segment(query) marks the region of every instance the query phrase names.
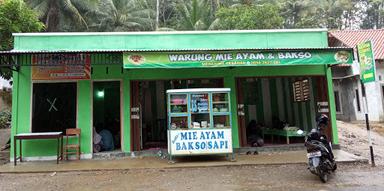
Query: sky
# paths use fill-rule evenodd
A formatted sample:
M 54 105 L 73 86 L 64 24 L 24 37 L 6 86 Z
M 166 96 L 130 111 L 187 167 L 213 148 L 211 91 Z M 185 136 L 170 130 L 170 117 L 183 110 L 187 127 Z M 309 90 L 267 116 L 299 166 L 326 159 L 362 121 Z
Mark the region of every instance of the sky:
M 8 83 L 10 82 L 0 77 L 0 89 L 2 89 L 4 87 L 10 88 L 12 86 Z

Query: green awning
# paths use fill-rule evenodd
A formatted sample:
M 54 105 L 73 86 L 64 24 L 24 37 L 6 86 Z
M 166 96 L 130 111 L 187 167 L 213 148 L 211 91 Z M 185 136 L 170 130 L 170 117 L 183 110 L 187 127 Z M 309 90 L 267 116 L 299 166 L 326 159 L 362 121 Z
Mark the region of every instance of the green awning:
M 351 64 L 353 60 L 352 48 L 338 47 L 331 48 L 307 48 L 253 49 L 191 49 L 185 50 L 163 49 L 153 51 L 124 49 L 126 50 L 86 50 L 80 51 L 76 50 L 70 51 L 23 51 L 19 50 L 5 51 L 0 51 L 0 67 L 21 66 L 30 66 L 33 64 L 25 61 L 17 63 L 15 57 L 25 55 L 32 56 L 46 54 L 80 54 L 87 53 L 91 54 L 91 65 L 108 65 L 124 64 L 124 68 L 170 68 L 223 67 L 246 66 L 270 66 L 293 65 L 344 64 Z
M 271 66 L 294 65 L 317 65 L 348 64 L 352 64 L 353 60 L 353 54 L 352 49 L 276 49 L 272 50 L 240 50 L 218 51 L 211 51 L 159 52 L 124 52 L 123 59 L 124 68 L 128 69 L 137 68 L 196 68 L 225 67 L 248 66 Z

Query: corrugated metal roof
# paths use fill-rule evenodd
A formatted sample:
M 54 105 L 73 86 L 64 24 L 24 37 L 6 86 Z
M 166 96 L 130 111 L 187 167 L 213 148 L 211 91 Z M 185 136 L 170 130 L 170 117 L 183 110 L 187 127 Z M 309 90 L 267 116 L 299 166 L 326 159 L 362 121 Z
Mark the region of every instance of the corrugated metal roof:
M 194 51 L 240 51 L 244 50 L 265 51 L 290 51 L 311 50 L 350 50 L 353 48 L 345 47 L 329 47 L 325 48 L 264 48 L 266 49 L 261 48 L 255 49 L 251 48 L 235 49 L 170 49 L 148 50 L 135 50 L 131 49 L 123 50 L 74 50 L 68 51 L 64 50 L 56 51 L 46 50 L 48 51 L 42 50 L 40 51 L 22 50 L 0 51 L 0 55 L 3 54 L 3 55 L 8 54 L 29 54 L 60 53 L 115 53 L 122 52 L 120 53 L 127 52 L 173 52 Z
M 335 37 L 337 39 L 347 46 L 348 47 L 355 48 L 357 44 L 361 43 L 362 42 L 370 40 L 373 44 L 374 55 L 376 60 L 380 60 L 384 59 L 384 29 L 372 29 L 368 30 L 353 30 L 333 31 L 329 32 L 331 36 Z
M 192 31 L 152 31 L 130 32 L 54 32 L 32 33 L 14 33 L 11 35 L 16 36 L 70 36 L 77 35 L 81 36 L 104 35 L 149 35 L 147 34 L 153 35 L 176 34 L 216 34 L 229 33 L 233 34 L 240 33 L 262 33 L 285 32 L 325 32 L 328 30 L 324 28 L 310 28 L 308 29 L 271 29 L 249 30 L 226 30 Z

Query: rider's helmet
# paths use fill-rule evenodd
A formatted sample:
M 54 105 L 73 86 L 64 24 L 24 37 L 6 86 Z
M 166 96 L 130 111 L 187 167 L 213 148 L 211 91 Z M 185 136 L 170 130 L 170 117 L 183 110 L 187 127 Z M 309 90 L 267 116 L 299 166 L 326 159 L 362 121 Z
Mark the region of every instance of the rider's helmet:
M 321 114 L 321 115 L 317 117 L 316 122 L 317 120 L 317 126 L 321 128 L 325 128 L 329 125 L 328 124 L 329 119 L 327 115 L 323 114 Z

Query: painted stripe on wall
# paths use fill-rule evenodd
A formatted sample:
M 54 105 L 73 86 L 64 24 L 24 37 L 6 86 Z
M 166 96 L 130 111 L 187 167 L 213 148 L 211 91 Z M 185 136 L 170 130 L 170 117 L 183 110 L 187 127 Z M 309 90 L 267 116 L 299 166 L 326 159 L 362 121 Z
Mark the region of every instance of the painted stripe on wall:
M 284 77 L 281 81 L 281 83 L 282 87 L 281 87 L 283 94 L 284 111 L 284 117 L 286 122 L 290 123 L 290 120 L 288 112 L 288 105 L 289 101 L 288 97 L 289 93 L 286 87 L 286 83 L 287 79 L 285 78 Z
M 295 126 L 299 126 L 300 125 L 299 122 L 299 114 L 298 116 L 299 111 L 298 106 L 296 102 L 294 102 L 293 97 L 293 89 L 292 89 L 293 87 L 291 85 L 293 83 L 294 79 L 292 77 L 290 80 L 290 88 L 289 87 L 291 94 L 292 98 L 291 100 L 293 101 L 291 101 L 293 109 L 293 110 L 292 114 L 293 112 L 294 124 Z
M 269 79 L 269 87 L 271 103 L 271 117 L 279 117 L 278 99 L 277 95 L 276 84 L 276 79 Z
M 284 79 L 285 89 L 287 91 L 285 91 L 287 95 L 286 96 L 286 105 L 288 117 L 288 121 L 290 125 L 293 125 L 294 124 L 293 111 L 293 107 L 290 88 L 290 80 L 288 77 L 285 81 Z
M 298 127 L 302 128 L 303 126 L 303 121 L 302 117 L 303 118 L 302 114 L 303 110 L 302 112 L 302 106 L 301 102 L 295 102 L 295 104 L 298 108 L 298 113 L 297 111 L 298 119 Z
M 308 130 L 312 129 L 313 127 L 314 129 L 315 121 L 315 114 L 316 116 L 315 109 L 315 102 L 313 88 L 314 88 L 313 85 L 313 81 L 314 81 L 311 77 L 309 80 L 310 87 L 311 85 L 310 90 L 310 97 L 309 108 L 309 112 L 310 116 L 309 114 L 308 125 L 309 129 Z
M 301 109 L 301 122 L 302 126 L 301 126 L 304 130 L 308 128 L 307 117 L 307 106 L 308 102 L 302 102 L 300 103 Z
M 285 93 L 283 87 L 282 82 L 282 78 L 277 78 L 276 81 L 276 88 L 278 103 L 279 117 L 281 121 L 287 121 L 285 109 L 284 96 Z
M 272 126 L 271 111 L 271 103 L 269 87 L 269 83 L 268 79 L 262 79 L 262 86 L 263 102 L 264 120 L 265 124 L 270 127 Z
M 263 94 L 262 83 L 262 79 L 258 78 L 256 83 L 257 87 L 257 93 L 256 91 L 257 97 L 256 105 L 257 111 L 257 118 L 259 123 L 263 123 L 265 124 L 264 116 L 263 101 Z
M 294 102 L 293 97 L 293 88 L 291 84 L 294 82 L 295 78 L 278 78 L 274 79 L 261 78 L 257 79 L 256 88 L 257 99 L 256 103 L 257 115 L 258 122 L 264 123 L 267 126 L 272 126 L 272 116 L 278 116 L 280 120 L 284 121 L 288 121 L 290 125 L 299 127 L 305 130 L 309 130 L 313 127 L 316 113 L 315 107 L 314 92 L 313 81 L 314 80 L 310 79 L 310 102 Z

